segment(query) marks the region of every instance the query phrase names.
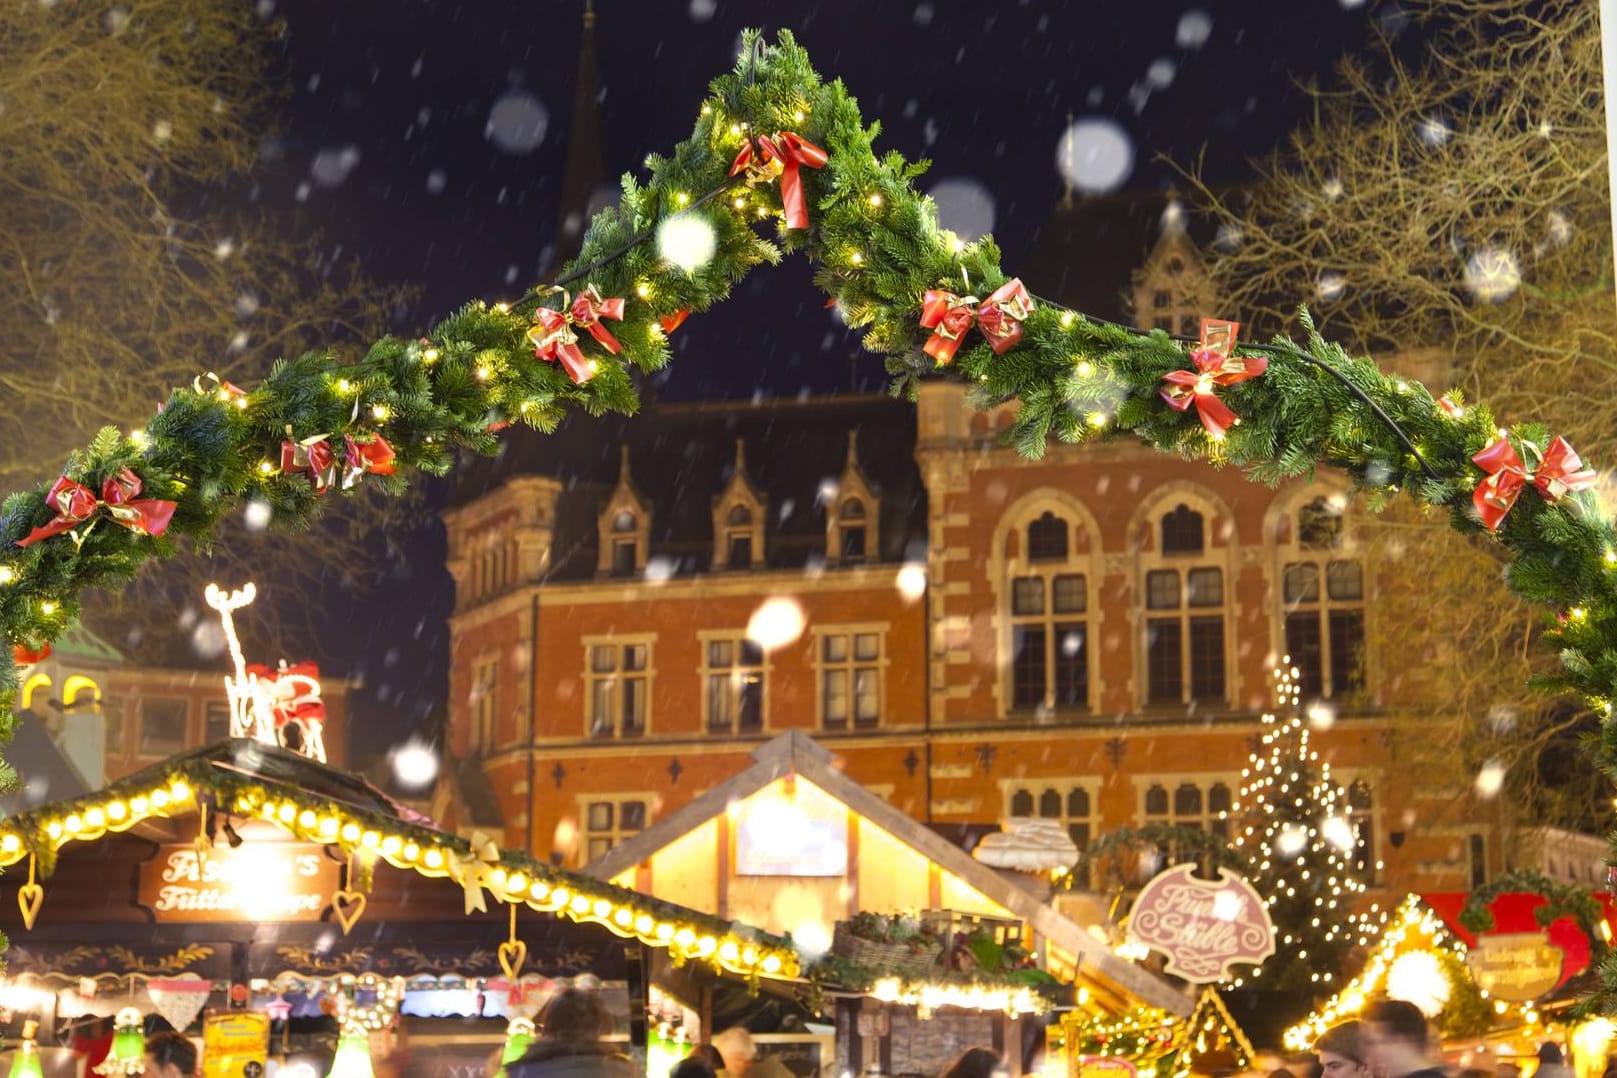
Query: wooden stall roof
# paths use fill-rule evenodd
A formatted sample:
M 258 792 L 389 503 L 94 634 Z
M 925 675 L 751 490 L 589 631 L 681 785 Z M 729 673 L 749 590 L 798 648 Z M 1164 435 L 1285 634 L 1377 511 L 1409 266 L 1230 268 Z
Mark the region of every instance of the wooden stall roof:
M 258 821 L 363 862 L 383 862 L 405 870 L 396 900 L 379 891 L 364 920 L 386 915 L 403 921 L 432 922 L 411 930 L 429 935 L 456 919 L 489 912 L 488 896 L 494 898 L 492 916 L 504 922 L 509 904 L 601 927 L 616 935 L 669 951 L 676 959 L 702 961 L 748 977 L 795 977 L 799 958 L 788 940 L 538 861 L 526 853 L 503 850 L 485 836 L 462 837 L 445 833 L 354 775 L 257 741 L 232 739 L 174 757 L 84 797 L 45 805 L 0 822 L 0 867 L 32 860 L 28 872 L 11 872 L 11 879 L 36 877 L 56 892 L 69 880 L 50 881 L 59 864 L 67 877 L 79 872 L 80 858 L 62 863 L 62 851 L 129 833 L 148 844 L 168 836 L 186 842 L 210 831 L 209 820 Z M 97 890 L 98 869 L 91 868 L 74 886 Z M 454 883 L 426 889 L 409 881 L 421 878 Z M 187 829 L 177 821 L 193 815 L 198 822 Z M 29 937 L 25 932 L 17 942 L 26 949 Z M 379 888 L 390 874 L 376 873 Z

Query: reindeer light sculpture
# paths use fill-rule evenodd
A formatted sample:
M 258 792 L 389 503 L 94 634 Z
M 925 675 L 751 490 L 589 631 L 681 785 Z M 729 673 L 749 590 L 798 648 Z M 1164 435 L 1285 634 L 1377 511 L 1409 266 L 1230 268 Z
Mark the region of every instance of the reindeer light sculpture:
M 252 582 L 227 593 L 211 582 L 205 589 L 205 602 L 219 612 L 234 672 L 225 679 L 231 718 L 230 731 L 232 737 L 248 738 L 297 750 L 302 754 L 322 762 L 327 760 L 322 736 L 325 713 L 317 667 L 312 661 L 290 665 L 283 659 L 276 670 L 257 664 L 247 664 L 235 629 L 233 612 L 252 604 L 257 594 Z M 290 743 L 295 732 L 296 744 Z

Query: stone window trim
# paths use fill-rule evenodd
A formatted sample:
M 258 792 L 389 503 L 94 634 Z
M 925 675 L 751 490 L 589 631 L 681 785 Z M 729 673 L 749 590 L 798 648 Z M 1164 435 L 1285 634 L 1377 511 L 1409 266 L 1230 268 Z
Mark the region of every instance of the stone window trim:
M 758 670 L 761 679 L 759 687 L 759 722 L 756 729 L 741 729 L 739 697 L 731 703 L 737 713 L 730 718 L 728 732 L 730 736 L 767 737 L 772 733 L 769 689 L 773 664 L 770 652 L 760 646 L 761 662 L 757 664 L 744 664 L 740 661 L 743 642 L 750 643 L 743 628 L 699 630 L 696 634 L 699 647 L 698 685 L 700 704 L 701 733 L 723 735 L 725 731 L 715 729 L 709 693 L 709 678 L 731 669 Z M 732 662 L 730 666 L 718 667 L 710 665 L 710 644 L 731 643 Z
M 621 722 L 621 714 L 614 713 L 615 728 L 612 736 L 599 738 L 606 741 L 642 740 L 652 735 L 656 677 L 657 633 L 608 633 L 581 636 L 581 680 L 584 687 L 582 728 L 585 739 L 593 736 L 594 683 L 599 680 L 621 676 L 621 668 L 610 674 L 594 670 L 592 659 L 595 647 L 610 647 L 619 649 L 620 664 L 623 645 L 640 645 L 646 649 L 645 669 L 633 673 L 644 681 L 641 724 L 638 733 L 626 738 L 617 724 Z
M 1210 794 L 1216 786 L 1223 785 L 1228 791 L 1231 809 L 1237 809 L 1241 783 L 1240 771 L 1199 772 L 1155 773 L 1130 776 L 1135 792 L 1135 814 L 1139 823 L 1156 822 L 1178 824 L 1192 823 L 1207 828 L 1219 819 L 1220 810 L 1210 808 Z M 1174 801 L 1175 792 L 1186 786 L 1195 786 L 1200 794 L 1200 808 L 1194 813 L 1177 811 Z M 1167 813 L 1147 811 L 1148 798 L 1153 787 L 1161 787 L 1168 793 Z M 1233 812 L 1226 819 L 1232 838 L 1236 823 Z
M 817 625 L 812 627 L 816 730 L 835 732 L 849 732 L 881 729 L 893 723 L 888 705 L 888 671 L 891 665 L 888 646 L 891 622 L 860 622 Z M 857 715 L 856 670 L 874 669 L 876 678 L 876 715 L 873 722 L 862 723 Z M 847 713 L 840 725 L 831 726 L 828 714 L 827 674 L 840 671 L 849 677 L 846 691 Z M 874 659 L 861 659 L 856 656 L 855 637 L 876 635 L 877 649 Z M 847 637 L 847 654 L 845 660 L 826 659 L 826 640 L 833 637 Z
M 1098 808 L 1102 782 L 1100 776 L 1024 776 L 1017 778 L 1000 779 L 998 783 L 1001 795 L 1002 819 L 1018 815 L 1061 820 L 1080 851 L 1101 831 L 1102 819 Z M 1087 812 L 1082 814 L 1071 813 L 1074 793 L 1082 793 L 1087 803 Z M 1046 814 L 1045 798 L 1052 793 L 1059 799 L 1060 812 L 1053 816 Z M 1017 795 L 1025 792 L 1031 799 L 1031 812 L 1017 813 Z M 1080 834 L 1086 838 L 1079 842 Z M 1073 833 L 1081 828 L 1079 835 Z
M 757 569 L 763 568 L 766 562 L 765 534 L 768 500 L 752 483 L 746 469 L 744 442 L 738 437 L 732 476 L 725 488 L 713 501 L 713 548 L 712 567 L 715 571 Z M 740 553 L 743 564 L 733 564 L 733 553 Z
M 629 447 L 625 444 L 621 449 L 619 478 L 608 500 L 602 507 L 597 518 L 598 551 L 596 575 L 626 577 L 644 573 L 649 553 L 649 537 L 652 515 L 652 506 L 634 485 L 632 478 Z M 627 561 L 619 557 L 619 549 L 632 544 L 632 552 Z
M 641 832 L 652 823 L 658 796 L 650 791 L 620 792 L 579 794 L 577 798 L 578 812 L 578 846 L 575 861 L 582 867 L 597 859 L 615 846 Z M 636 827 L 623 827 L 623 809 L 626 804 L 639 805 L 640 825 Z M 597 828 L 591 824 L 606 822 L 602 820 L 592 820 L 592 810 L 605 805 L 611 805 L 611 820 L 608 826 Z M 597 848 L 592 854 L 592 846 L 598 847 L 603 843 L 605 848 Z
M 1305 671 L 1318 686 L 1318 692 L 1305 693 L 1305 698 L 1338 699 L 1347 693 L 1368 692 L 1376 684 L 1373 655 L 1363 654 L 1360 663 L 1349 672 L 1349 657 L 1337 654 L 1341 646 L 1364 648 L 1370 636 L 1372 576 L 1351 517 L 1346 515 L 1347 486 L 1317 482 L 1297 486 L 1271 505 L 1264 524 L 1272 568 L 1274 601 L 1271 605 L 1271 631 L 1281 653 L 1292 651 L 1289 627 L 1294 615 L 1313 615 L 1311 633 L 1320 648 L 1317 669 L 1301 655 L 1290 655 L 1293 665 L 1311 667 Z M 1321 499 L 1343 513 L 1340 532 L 1333 546 L 1309 545 L 1302 534 L 1302 514 Z M 1292 576 L 1309 572 L 1313 581 L 1313 598 L 1291 596 L 1307 581 Z M 1348 684 L 1337 685 L 1343 674 Z M 1346 597 L 1356 589 L 1358 597 Z
M 1046 600 L 1043 622 L 1047 626 L 1046 701 L 1056 715 L 1084 716 L 1095 713 L 1100 705 L 1099 648 L 1087 645 L 1095 637 L 1098 620 L 1098 594 L 1104 574 L 1099 524 L 1085 504 L 1069 492 L 1055 488 L 1041 488 L 1030 492 L 1007 508 L 996 529 L 985 570 L 995 597 L 995 618 L 998 662 L 995 686 L 1000 715 L 1008 716 L 1028 710 L 1017 706 L 1015 659 L 1018 627 L 1029 622 L 1029 617 L 1015 615 L 1017 580 L 1040 579 Z M 1083 708 L 1057 707 L 1052 699 L 1055 670 L 1051 649 L 1060 646 L 1053 629 L 1054 624 L 1082 621 L 1085 627 L 1085 679 L 1087 702 Z M 1048 515 L 1065 520 L 1067 545 L 1065 558 L 1030 558 L 1029 528 Z M 1056 577 L 1083 577 L 1082 612 L 1054 613 Z
M 1137 620 L 1134 662 L 1137 705 L 1144 710 L 1175 710 L 1196 703 L 1221 709 L 1241 696 L 1234 627 L 1237 621 L 1234 594 L 1239 565 L 1239 539 L 1233 529 L 1234 515 L 1213 493 L 1195 482 L 1180 481 L 1167 484 L 1152 492 L 1133 513 L 1127 535 L 1136 548 L 1133 614 Z M 1171 623 L 1178 636 L 1178 699 L 1164 699 L 1153 694 L 1152 621 Z M 1221 636 L 1217 653 L 1222 664 L 1222 693 L 1198 698 L 1196 691 L 1196 638 L 1216 624 Z M 1202 538 L 1200 554 L 1183 550 L 1163 553 L 1163 525 L 1182 507 L 1202 517 Z M 1153 601 L 1166 600 L 1166 588 L 1160 596 L 1152 592 L 1153 583 L 1168 583 L 1171 574 L 1176 604 L 1153 607 Z M 1209 591 L 1216 585 L 1218 602 L 1209 602 Z
M 471 679 L 467 699 L 471 717 L 472 742 L 485 756 L 501 748 L 499 704 L 499 656 L 497 652 L 484 652 L 476 657 L 471 666 Z

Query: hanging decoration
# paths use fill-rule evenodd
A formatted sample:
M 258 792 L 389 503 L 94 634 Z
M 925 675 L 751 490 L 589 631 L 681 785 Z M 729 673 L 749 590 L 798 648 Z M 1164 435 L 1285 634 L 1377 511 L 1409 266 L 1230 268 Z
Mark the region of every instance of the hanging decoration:
M 111 1048 L 106 1058 L 94 1068 L 96 1073 L 105 1076 L 119 1076 L 123 1078 L 144 1073 L 146 1069 L 143 1017 L 137 1008 L 127 1007 L 118 1011 L 114 1020 L 114 1032 Z
M 371 1062 L 369 1036 L 363 1028 L 356 1026 L 345 1026 L 340 1034 L 332 1065 L 325 1078 L 375 1078 Z
M 155 979 L 148 981 L 146 986 L 156 1012 L 166 1020 L 175 1030 L 184 1031 L 190 1027 L 206 1004 L 213 986 L 211 981 L 193 975 L 177 978 Z
M 1021 341 L 1023 324 L 1034 310 L 1032 298 L 1020 280 L 1013 277 L 982 302 L 973 296 L 960 296 L 942 289 L 929 290 L 924 294 L 919 324 L 934 331 L 922 350 L 941 366 L 951 363 L 970 328 L 975 324 L 996 355 L 1004 353 Z
M 36 880 L 37 858 L 30 854 L 28 880 L 18 888 L 17 901 L 25 929 L 32 931 L 39 913 L 44 899 L 44 889 Z
M 522 1057 L 532 1045 L 535 1039 L 536 1029 L 533 1019 L 522 1016 L 512 1017 L 508 1024 L 507 1033 L 501 1056 L 501 1070 Z
M 527 955 L 527 947 L 524 941 L 518 938 L 516 928 L 517 906 L 513 903 L 509 908 L 509 928 L 508 939 L 499 945 L 497 957 L 507 982 L 514 985 L 518 983 Z
M 286 429 L 286 438 L 281 442 L 280 453 L 279 473 L 284 474 L 306 473 L 309 485 L 317 493 L 324 493 L 334 482 L 336 475 L 336 455 L 326 434 L 313 435 L 301 440 L 293 440 L 292 428 L 289 424 Z
M 345 467 L 342 482 L 343 490 L 352 489 L 364 474 L 391 475 L 395 473 L 395 452 L 381 434 L 377 433 L 357 439 L 351 434 L 345 434 Z

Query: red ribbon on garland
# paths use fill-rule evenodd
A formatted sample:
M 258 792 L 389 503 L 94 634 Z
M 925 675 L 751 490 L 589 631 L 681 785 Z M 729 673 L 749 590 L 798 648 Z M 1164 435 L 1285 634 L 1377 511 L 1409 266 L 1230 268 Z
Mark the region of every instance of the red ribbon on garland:
M 1172 371 L 1161 377 L 1166 387 L 1159 391 L 1163 399 L 1176 410 L 1185 411 L 1193 404 L 1204 427 L 1215 441 L 1223 440 L 1228 428 L 1239 422 L 1239 418 L 1216 394 L 1216 388 L 1232 385 L 1257 377 L 1266 371 L 1268 360 L 1262 357 L 1239 357 L 1231 354 L 1240 323 L 1204 318 L 1201 330 L 1201 346 L 1189 353 L 1194 369 Z
M 594 373 L 591 363 L 583 355 L 577 344 L 577 335 L 572 332 L 570 320 L 566 314 L 543 307 L 534 312 L 535 324 L 528 330 L 527 337 L 535 347 L 535 357 L 547 362 L 560 362 L 575 384 L 582 384 L 590 379 Z
M 680 308 L 671 314 L 660 317 L 659 323 L 665 335 L 671 335 L 689 316 L 693 311 L 689 308 Z
M 358 441 L 351 435 L 345 433 L 346 463 L 342 483 L 343 489 L 351 489 L 364 474 L 391 475 L 395 473 L 395 451 L 378 432 L 365 442 Z
M 613 355 L 621 353 L 623 347 L 599 320 L 603 318 L 621 321 L 624 315 L 624 298 L 603 299 L 595 286 L 589 286 L 582 291 L 572 303 L 570 315 L 572 323 L 585 329 Z
M 826 151 L 792 131 L 779 131 L 773 136 L 759 136 L 745 144 L 735 158 L 729 171 L 731 177 L 746 170 L 753 181 L 769 179 L 778 168 L 785 221 L 789 229 L 805 229 L 809 227 L 809 218 L 800 170 L 804 166 L 816 169 L 824 168 L 829 158 Z
M 38 650 L 31 649 L 21 643 L 13 646 L 13 659 L 16 666 L 29 665 L 40 662 L 52 655 L 52 645 L 47 642 Z
M 1592 487 L 1598 476 L 1594 470 L 1584 468 L 1581 459 L 1564 437 L 1557 436 L 1540 455 L 1533 443 L 1523 442 L 1524 447 L 1540 457 L 1537 470 L 1529 470 L 1514 446 L 1506 438 L 1500 438 L 1472 457 L 1473 462 L 1489 474 L 1474 490 L 1473 501 L 1483 523 L 1491 531 L 1497 530 L 1525 487 L 1530 484 L 1536 487 L 1546 502 L 1553 503 L 1565 496 Z
M 1011 278 L 979 305 L 976 297 L 960 296 L 945 290 L 930 290 L 924 293 L 920 326 L 935 331 L 922 348 L 941 366 L 951 362 L 968 330 L 975 323 L 996 354 L 1002 354 L 1021 340 L 1023 323 L 1033 310 L 1032 298 L 1019 278 Z
M 281 443 L 280 472 L 285 473 L 307 471 L 310 484 L 316 492 L 323 494 L 336 479 L 336 455 L 325 434 L 311 436 L 301 441 L 285 440 Z
M 161 536 L 166 530 L 178 504 L 174 501 L 138 498 L 144 485 L 133 470 L 127 467 L 104 479 L 99 502 L 91 489 L 65 476 L 59 477 L 47 493 L 46 504 L 57 513 L 56 519 L 34 529 L 16 544 L 22 548 L 46 538 L 71 530 L 103 513 L 119 524 L 140 535 Z

